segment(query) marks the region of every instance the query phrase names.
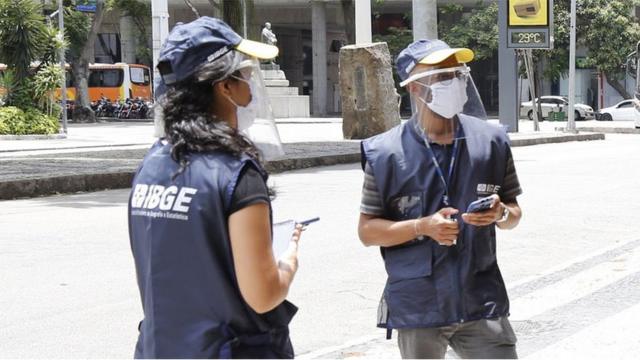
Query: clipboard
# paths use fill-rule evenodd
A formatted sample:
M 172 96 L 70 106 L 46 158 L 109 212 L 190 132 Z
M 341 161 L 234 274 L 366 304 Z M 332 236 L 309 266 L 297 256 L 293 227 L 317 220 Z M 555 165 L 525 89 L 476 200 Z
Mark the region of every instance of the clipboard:
M 272 250 L 275 258 L 278 260 L 287 249 L 292 236 L 295 229 L 296 222 L 293 220 L 286 220 L 278 223 L 274 223 L 272 227 Z

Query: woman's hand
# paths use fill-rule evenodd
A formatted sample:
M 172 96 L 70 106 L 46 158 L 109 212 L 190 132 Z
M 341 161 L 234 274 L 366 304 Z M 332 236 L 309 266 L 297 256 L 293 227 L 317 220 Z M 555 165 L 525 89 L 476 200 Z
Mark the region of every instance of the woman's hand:
M 281 270 L 289 271 L 294 275 L 298 268 L 298 261 L 297 254 L 299 241 L 302 233 L 306 228 L 302 225 L 297 223 L 289 243 L 288 249 L 283 253 L 282 257 L 278 260 L 278 265 Z

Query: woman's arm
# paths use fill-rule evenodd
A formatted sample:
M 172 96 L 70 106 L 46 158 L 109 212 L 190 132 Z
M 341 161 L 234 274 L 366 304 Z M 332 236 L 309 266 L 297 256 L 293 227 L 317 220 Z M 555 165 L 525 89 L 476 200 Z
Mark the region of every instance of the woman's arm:
M 277 263 L 272 252 L 271 229 L 268 203 L 257 203 L 241 209 L 231 214 L 228 221 L 230 238 L 234 264 L 240 290 L 244 299 L 251 308 L 258 313 L 268 312 L 284 301 L 298 266 L 297 257 L 298 242 L 302 228 L 298 225 L 293 234 L 287 251 Z

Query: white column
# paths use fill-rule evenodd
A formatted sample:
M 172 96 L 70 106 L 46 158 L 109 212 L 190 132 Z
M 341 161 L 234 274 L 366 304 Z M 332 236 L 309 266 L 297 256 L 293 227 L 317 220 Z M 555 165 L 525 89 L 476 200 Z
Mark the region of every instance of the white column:
M 327 52 L 328 50 L 326 36 L 326 1 L 312 0 L 312 41 L 313 63 L 313 115 L 326 115 L 327 91 Z
M 422 39 L 438 39 L 437 26 L 437 0 L 412 0 L 413 36 L 414 41 Z
M 132 18 L 129 16 L 121 16 L 120 21 L 120 37 L 122 58 L 121 61 L 125 63 L 135 63 L 136 59 L 136 50 L 137 40 L 135 36 L 136 32 L 134 28 L 134 24 Z
M 355 0 L 355 34 L 356 32 L 355 40 L 356 44 L 368 43 L 372 43 L 371 16 L 371 0 Z
M 151 0 L 152 10 L 152 39 L 153 49 L 154 85 L 161 78 L 156 68 L 161 47 L 169 33 L 169 28 L 168 21 L 169 17 L 167 0 Z

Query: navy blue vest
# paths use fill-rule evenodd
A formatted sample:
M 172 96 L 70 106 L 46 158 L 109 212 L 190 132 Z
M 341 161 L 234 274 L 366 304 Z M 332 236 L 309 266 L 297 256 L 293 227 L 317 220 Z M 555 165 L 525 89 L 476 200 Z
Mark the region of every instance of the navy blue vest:
M 182 174 L 172 178 L 180 166 L 171 158 L 170 146 L 158 142 L 150 149 L 134 179 L 129 204 L 129 232 L 144 313 L 144 318 L 139 327 L 140 332 L 135 354 L 136 358 L 290 358 L 293 354 L 288 331 L 288 324 L 298 308 L 286 301 L 267 314 L 257 314 L 247 305 L 240 293 L 234 268 L 227 222 L 231 198 L 241 170 L 253 161 L 248 158 L 239 159 L 221 152 L 189 155 L 190 164 Z M 253 163 L 256 168 L 267 178 L 260 166 Z
M 469 225 L 458 219 L 460 230 L 456 245 L 451 247 L 442 246 L 428 238 L 414 240 L 398 246 L 381 248 L 388 276 L 381 305 L 384 312 L 379 318 L 378 327 L 396 328 L 436 327 L 458 322 L 508 315 L 509 304 L 505 286 L 496 261 L 495 225 L 480 227 Z M 422 137 L 415 129 L 415 120 L 413 119 L 386 132 L 362 141 L 363 166 L 365 161 L 371 166 L 384 206 L 384 218 L 395 221 L 413 219 L 433 214 L 443 207 L 444 187 L 436 171 Z M 504 179 L 509 141 L 504 131 L 479 119 L 460 115 L 459 120 L 465 139 L 459 141 L 455 169 L 449 182 L 449 195 L 452 206 L 464 212 L 469 203 L 483 196 L 498 192 Z

